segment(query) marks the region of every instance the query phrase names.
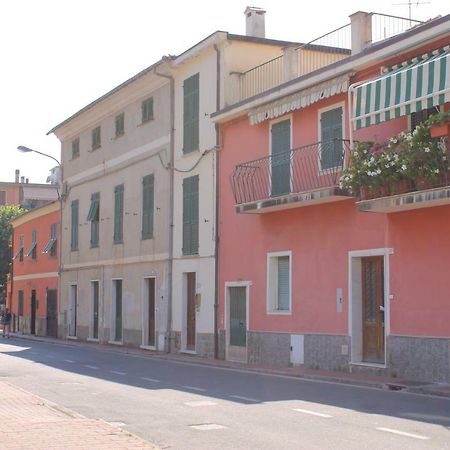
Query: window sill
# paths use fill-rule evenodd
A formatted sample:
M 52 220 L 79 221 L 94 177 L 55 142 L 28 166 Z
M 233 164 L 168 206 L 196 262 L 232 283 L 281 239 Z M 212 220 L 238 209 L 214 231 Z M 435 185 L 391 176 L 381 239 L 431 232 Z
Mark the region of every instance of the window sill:
M 267 313 L 265 314 L 272 315 L 281 315 L 288 316 L 292 315 L 292 311 L 288 310 L 287 311 L 281 310 L 269 310 L 265 312 Z
M 193 153 L 197 153 L 201 151 L 200 150 L 199 148 L 195 148 L 197 149 L 187 150 L 182 149 L 182 153 L 184 157 L 185 156 L 189 155 Z
M 88 151 L 90 152 L 93 152 L 101 148 L 101 145 L 94 148 L 92 148 Z
M 141 127 L 144 126 L 149 123 L 155 120 L 153 119 L 155 118 L 150 118 L 150 119 L 143 121 L 137 125 L 137 127 Z
M 198 353 L 194 350 L 190 350 L 184 349 L 185 350 L 180 350 L 180 353 L 185 354 L 195 355 Z
M 85 340 L 89 342 L 98 343 L 99 341 L 99 339 L 97 338 L 90 338 L 90 337 Z
M 123 342 L 121 341 L 108 341 L 108 344 L 120 346 L 123 346 Z
M 76 336 L 66 336 L 66 339 L 71 340 L 78 340 L 78 337 Z

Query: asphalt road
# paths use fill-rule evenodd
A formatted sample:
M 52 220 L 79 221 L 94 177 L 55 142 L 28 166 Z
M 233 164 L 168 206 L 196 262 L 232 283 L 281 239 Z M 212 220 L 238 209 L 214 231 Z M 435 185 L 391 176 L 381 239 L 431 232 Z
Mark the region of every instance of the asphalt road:
M 121 352 L 85 347 L 12 339 L 0 341 L 0 378 L 10 383 L 90 418 L 99 418 L 130 431 L 163 448 L 202 450 L 219 449 L 400 449 L 450 449 L 450 399 L 321 382 L 171 361 L 152 356 L 138 356 Z

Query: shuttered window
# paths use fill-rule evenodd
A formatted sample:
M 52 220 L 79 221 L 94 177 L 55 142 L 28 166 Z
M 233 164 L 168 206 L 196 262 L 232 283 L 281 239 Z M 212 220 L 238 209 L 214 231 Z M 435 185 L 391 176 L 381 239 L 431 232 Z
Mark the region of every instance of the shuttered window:
M 186 153 L 199 149 L 199 74 L 197 73 L 184 81 L 183 90 L 183 152 Z
M 122 136 L 125 132 L 125 117 L 124 113 L 120 113 L 122 114 L 118 114 L 115 118 L 115 136 L 116 138 Z
M 71 250 L 74 251 L 78 250 L 78 234 L 79 212 L 79 204 L 78 200 L 73 200 L 71 204 Z
M 25 255 L 27 257 L 31 255 L 32 259 L 36 259 L 37 257 L 37 249 L 36 251 L 37 243 L 37 232 L 36 230 L 32 230 L 32 242 Z
M 18 293 L 18 314 L 19 316 L 23 316 L 24 314 L 24 292 L 23 290 L 19 290 Z
M 114 242 L 115 244 L 123 242 L 123 225 L 124 203 L 124 184 L 115 187 L 114 193 L 115 197 L 114 208 Z
M 153 227 L 154 205 L 154 176 L 155 175 L 151 174 L 143 177 L 142 184 L 143 201 L 142 210 L 142 239 L 149 239 L 153 238 Z
M 320 119 L 321 123 L 321 151 L 320 155 L 321 159 L 321 170 L 328 169 L 342 166 L 343 160 L 343 145 L 342 141 L 343 137 L 343 107 L 339 107 L 321 113 Z
M 290 193 L 291 187 L 291 122 L 290 119 L 272 123 L 271 128 L 271 195 L 274 196 Z
M 97 149 L 101 147 L 101 128 L 100 126 L 95 128 L 92 131 L 92 144 L 91 149 L 93 150 Z
M 100 199 L 100 193 L 99 192 L 91 194 L 91 201 L 90 208 L 88 213 L 87 220 L 91 222 L 91 237 L 90 242 L 91 248 L 98 247 L 99 241 L 99 221 Z
M 192 176 L 194 177 L 185 178 L 183 182 L 183 246 L 182 251 L 184 255 L 189 255 L 198 254 L 199 244 L 199 231 L 198 227 L 199 219 L 199 176 Z
M 53 257 L 56 256 L 57 250 L 57 224 L 55 223 L 56 224 L 51 224 L 50 229 L 50 238 L 43 250 L 42 253 L 47 254 L 51 254 L 49 255 Z
M 152 120 L 154 116 L 153 111 L 153 97 L 150 98 L 145 100 L 144 100 L 141 107 L 142 109 L 142 123 L 148 122 L 148 121 Z
M 280 253 L 272 253 L 268 255 L 268 269 L 267 273 L 268 277 L 267 281 L 268 285 L 267 295 L 268 293 L 267 306 L 268 312 L 275 313 L 289 313 L 291 309 L 291 252 L 284 252 Z
M 72 146 L 72 159 L 79 157 L 80 153 L 80 143 L 79 138 L 77 138 L 73 140 L 71 144 Z

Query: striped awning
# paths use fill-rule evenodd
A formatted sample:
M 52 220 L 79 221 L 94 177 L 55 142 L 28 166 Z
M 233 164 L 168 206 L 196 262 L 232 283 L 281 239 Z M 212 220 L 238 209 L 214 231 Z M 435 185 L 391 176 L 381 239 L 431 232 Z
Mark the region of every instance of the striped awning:
M 292 111 L 306 107 L 325 98 L 339 94 L 343 92 L 347 92 L 349 83 L 349 74 L 338 77 L 332 79 L 283 98 L 257 108 L 248 113 L 250 125 L 254 125 L 280 116 Z
M 354 129 L 362 128 L 446 103 L 450 101 L 450 45 L 405 62 L 398 66 L 392 67 L 390 71 L 377 78 L 349 88 L 353 94 L 352 115 L 351 119 Z

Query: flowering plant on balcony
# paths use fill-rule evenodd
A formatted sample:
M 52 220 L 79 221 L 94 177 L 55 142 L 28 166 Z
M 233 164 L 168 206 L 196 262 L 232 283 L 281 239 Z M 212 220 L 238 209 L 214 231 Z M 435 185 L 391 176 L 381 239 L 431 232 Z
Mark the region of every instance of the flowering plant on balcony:
M 344 170 L 341 176 L 342 187 L 350 190 L 356 195 L 360 195 L 363 190 L 377 191 L 373 196 L 380 196 L 404 192 L 415 188 L 420 189 L 438 184 L 442 177 L 447 175 L 448 165 L 446 149 L 441 140 L 430 138 L 430 124 L 421 124 L 412 132 L 403 132 L 384 143 L 366 142 L 358 142 L 354 144 L 350 154 L 348 167 Z

